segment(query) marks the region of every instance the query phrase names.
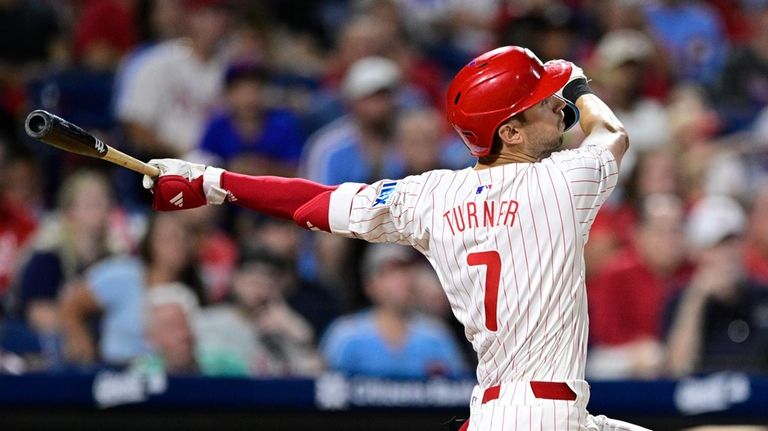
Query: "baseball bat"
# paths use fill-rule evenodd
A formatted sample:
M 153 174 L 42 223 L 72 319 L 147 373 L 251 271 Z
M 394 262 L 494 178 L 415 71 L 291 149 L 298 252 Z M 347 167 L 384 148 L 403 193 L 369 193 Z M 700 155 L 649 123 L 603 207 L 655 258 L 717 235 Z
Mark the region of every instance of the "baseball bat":
M 25 123 L 25 130 L 29 136 L 42 142 L 66 151 L 90 157 L 99 158 L 124 167 L 153 178 L 160 175 L 159 169 L 122 152 L 104 143 L 99 139 L 77 126 L 63 119 L 44 110 L 35 110 L 28 114 Z

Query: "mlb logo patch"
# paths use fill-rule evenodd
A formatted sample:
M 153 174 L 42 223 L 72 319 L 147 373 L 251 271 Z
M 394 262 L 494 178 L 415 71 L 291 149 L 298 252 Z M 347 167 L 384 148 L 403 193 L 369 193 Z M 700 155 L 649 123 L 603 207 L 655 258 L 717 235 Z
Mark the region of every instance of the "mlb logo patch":
M 384 182 L 380 191 L 371 207 L 371 208 L 382 207 L 391 205 L 395 195 L 395 190 L 398 183 L 397 181 L 391 181 L 389 182 Z
M 488 184 L 486 185 L 481 185 L 477 186 L 476 190 L 476 194 L 480 194 L 481 193 L 485 190 L 490 190 L 492 186 L 492 184 Z

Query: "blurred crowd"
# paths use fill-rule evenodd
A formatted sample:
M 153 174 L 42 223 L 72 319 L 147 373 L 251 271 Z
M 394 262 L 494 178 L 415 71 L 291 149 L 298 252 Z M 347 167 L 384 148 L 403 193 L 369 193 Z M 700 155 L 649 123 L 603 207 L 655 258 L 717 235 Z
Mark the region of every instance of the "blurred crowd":
M 0 0 L 0 373 L 55 372 L 121 367 L 160 372 L 239 376 L 313 376 L 326 370 L 385 377 L 468 376 L 476 359 L 452 313 L 435 274 L 424 258 L 401 246 L 373 245 L 300 230 L 296 225 L 227 205 L 173 213 L 153 213 L 139 175 L 106 163 L 52 149 L 25 136 L 23 122 L 29 110 L 46 109 L 87 129 L 106 143 L 142 159 L 176 157 L 255 175 L 298 176 L 328 184 L 394 178 L 435 168 L 458 169 L 474 163 L 444 119 L 443 93 L 451 77 L 473 56 L 499 45 L 529 46 L 543 61 L 564 58 L 584 67 L 594 89 L 625 124 L 633 147 L 623 163 L 620 185 L 595 220 L 585 256 L 590 314 L 589 378 L 657 378 L 728 369 L 768 372 L 768 103 L 768 0 L 320 0 Z M 566 133 L 566 147 L 577 147 L 584 136 L 578 130 Z

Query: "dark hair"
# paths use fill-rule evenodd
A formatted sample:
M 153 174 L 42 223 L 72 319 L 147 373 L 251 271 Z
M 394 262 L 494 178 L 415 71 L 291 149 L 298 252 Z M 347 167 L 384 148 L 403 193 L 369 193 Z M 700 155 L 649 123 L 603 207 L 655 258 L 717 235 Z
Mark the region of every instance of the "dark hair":
M 245 62 L 236 62 L 229 65 L 225 73 L 224 79 L 225 87 L 228 89 L 240 82 L 247 81 L 262 83 L 266 83 L 269 78 L 269 74 L 265 68 L 260 63 L 251 61 Z
M 240 254 L 238 261 L 238 267 L 243 267 L 250 264 L 254 264 L 263 265 L 269 268 L 270 270 L 280 274 L 285 274 L 291 270 L 290 262 L 278 255 L 264 248 L 245 248 Z
M 485 156 L 483 156 L 478 159 L 481 164 L 492 164 L 498 157 L 501 152 L 503 145 L 503 143 L 499 135 L 499 131 L 502 126 L 511 122 L 512 121 L 517 121 L 521 124 L 525 124 L 527 121 L 524 115 L 525 110 L 512 116 L 505 121 L 501 123 L 494 133 L 493 137 L 493 141 L 490 152 Z
M 203 283 L 202 278 L 195 266 L 191 259 L 181 271 L 177 278 L 179 282 L 183 283 L 191 289 L 197 298 L 201 306 L 207 305 L 209 302 Z M 157 223 L 158 217 L 157 213 L 153 213 L 149 218 L 147 228 L 138 246 L 139 257 L 146 266 L 154 259 L 151 242 L 157 227 Z

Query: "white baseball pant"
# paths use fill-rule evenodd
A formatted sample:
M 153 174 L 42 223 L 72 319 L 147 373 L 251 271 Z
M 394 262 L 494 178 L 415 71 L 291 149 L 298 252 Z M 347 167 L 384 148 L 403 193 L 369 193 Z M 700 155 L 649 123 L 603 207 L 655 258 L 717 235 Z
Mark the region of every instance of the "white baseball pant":
M 586 409 L 590 394 L 588 382 L 581 380 L 573 380 L 565 382 L 523 382 L 507 383 L 487 389 L 476 386 L 473 391 L 470 403 L 470 416 L 467 431 L 500 431 L 511 430 L 522 431 L 529 430 L 552 431 L 651 431 L 642 427 L 601 416 L 591 416 Z

